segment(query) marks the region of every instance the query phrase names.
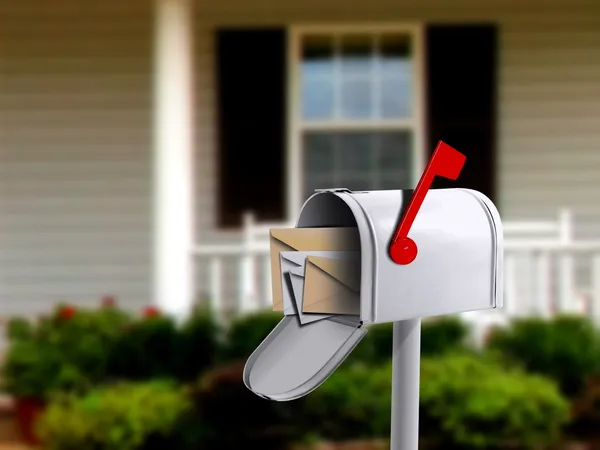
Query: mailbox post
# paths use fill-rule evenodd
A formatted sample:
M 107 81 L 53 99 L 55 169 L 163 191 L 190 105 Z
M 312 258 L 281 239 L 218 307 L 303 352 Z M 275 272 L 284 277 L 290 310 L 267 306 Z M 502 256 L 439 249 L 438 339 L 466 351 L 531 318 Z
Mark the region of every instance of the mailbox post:
M 419 438 L 419 414 L 420 362 L 421 319 L 413 319 L 404 321 L 395 322 L 393 326 L 392 383 L 391 439 L 390 450 L 417 450 Z

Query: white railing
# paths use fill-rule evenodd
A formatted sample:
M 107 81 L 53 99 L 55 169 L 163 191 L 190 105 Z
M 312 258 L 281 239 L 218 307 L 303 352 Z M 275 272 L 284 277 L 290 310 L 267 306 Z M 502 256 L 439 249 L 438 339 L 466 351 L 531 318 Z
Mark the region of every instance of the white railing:
M 591 314 L 600 320 L 600 241 L 577 241 L 573 239 L 571 214 L 566 210 L 561 210 L 557 221 L 519 222 L 504 222 L 505 243 L 504 308 L 493 313 L 508 317 L 534 314 L 546 316 L 561 312 L 569 312 Z M 219 312 L 225 310 L 244 312 L 271 308 L 271 292 L 268 232 L 270 228 L 292 227 L 294 224 L 257 224 L 249 213 L 245 218 L 242 239 L 239 244 L 219 245 L 198 245 L 192 251 L 203 269 L 205 282 L 201 286 L 202 293 L 208 297 L 214 310 Z M 577 283 L 576 274 L 588 279 L 587 284 Z M 229 268 L 229 274 L 224 273 L 225 266 Z

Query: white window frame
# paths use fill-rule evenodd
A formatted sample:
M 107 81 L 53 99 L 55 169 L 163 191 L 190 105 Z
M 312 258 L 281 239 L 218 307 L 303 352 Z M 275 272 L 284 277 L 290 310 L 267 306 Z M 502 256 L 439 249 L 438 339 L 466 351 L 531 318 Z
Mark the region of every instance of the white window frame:
M 287 189 L 287 221 L 295 220 L 304 200 L 303 195 L 302 132 L 309 129 L 336 130 L 367 130 L 371 129 L 382 130 L 410 130 L 413 134 L 413 159 L 412 175 L 414 182 L 418 181 L 426 163 L 425 140 L 425 99 L 424 79 L 425 75 L 424 40 L 424 28 L 422 24 L 386 24 L 377 23 L 373 24 L 330 24 L 294 25 L 289 27 L 287 56 L 288 88 L 288 114 Z M 319 33 L 327 34 L 348 33 L 377 34 L 383 32 L 410 34 L 413 47 L 413 117 L 409 119 L 380 120 L 371 122 L 346 120 L 321 124 L 317 121 L 308 124 L 302 119 L 301 108 L 301 49 L 302 39 L 306 34 Z M 345 186 L 329 186 L 333 188 Z

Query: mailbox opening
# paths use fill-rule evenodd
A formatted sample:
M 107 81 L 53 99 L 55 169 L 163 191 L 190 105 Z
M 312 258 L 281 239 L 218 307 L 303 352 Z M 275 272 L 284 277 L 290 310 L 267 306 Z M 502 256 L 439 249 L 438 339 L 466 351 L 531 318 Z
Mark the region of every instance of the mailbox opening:
M 360 239 L 361 259 L 360 278 L 360 316 L 350 315 L 335 315 L 331 317 L 302 325 L 296 315 L 286 316 L 257 348 L 248 360 L 244 370 L 244 382 L 249 389 L 259 396 L 273 400 L 282 401 L 294 400 L 306 395 L 324 382 L 347 357 L 368 332 L 362 323 L 370 321 L 370 290 L 365 297 L 365 278 L 370 281 L 372 265 L 370 230 L 358 203 L 349 196 L 336 192 L 318 192 L 309 198 L 302 208 L 296 228 L 335 227 L 358 228 Z

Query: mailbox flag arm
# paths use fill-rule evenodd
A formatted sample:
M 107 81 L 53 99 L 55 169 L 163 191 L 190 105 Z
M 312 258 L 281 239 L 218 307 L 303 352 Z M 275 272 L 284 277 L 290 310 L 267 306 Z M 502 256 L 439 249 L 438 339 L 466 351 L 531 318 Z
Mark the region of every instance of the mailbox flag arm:
M 463 167 L 467 157 L 440 140 L 426 167 L 409 202 L 408 206 L 392 238 L 389 253 L 390 258 L 397 264 L 402 265 L 410 264 L 416 257 L 418 252 L 418 248 L 415 242 L 407 236 L 411 227 L 430 187 L 436 175 L 453 180 L 457 179 Z

